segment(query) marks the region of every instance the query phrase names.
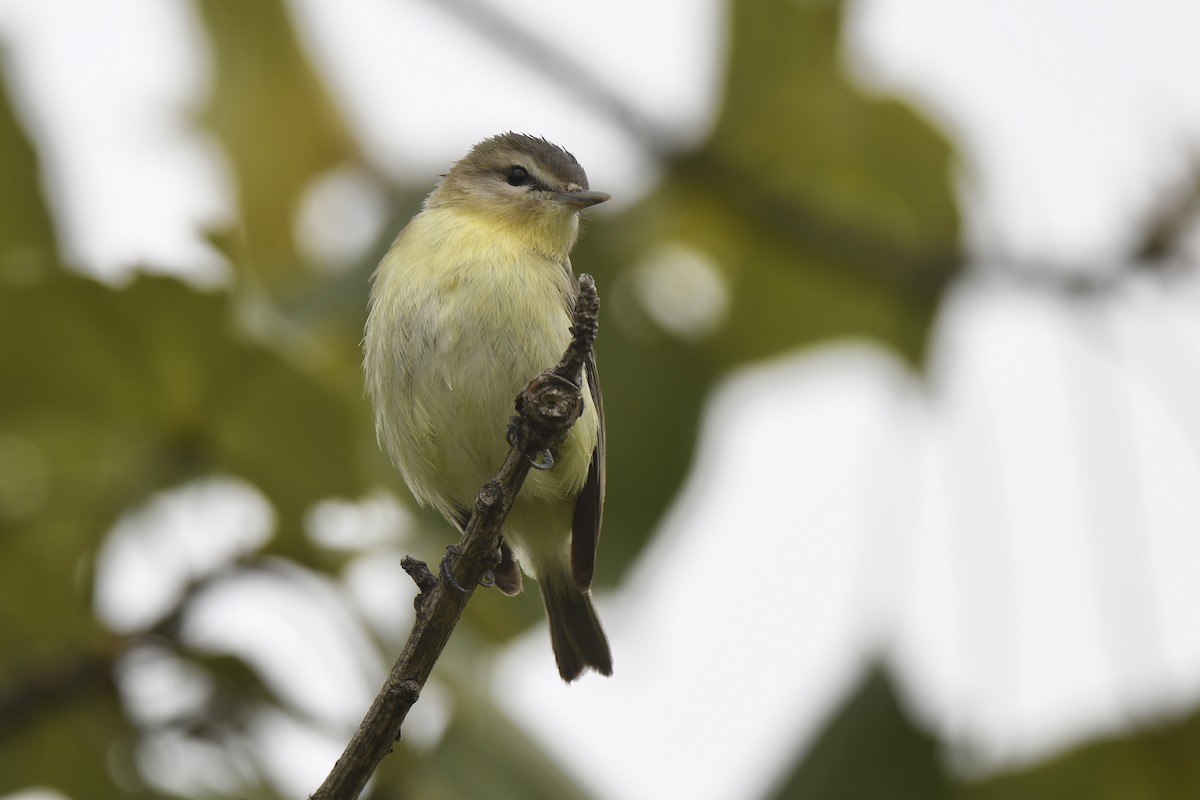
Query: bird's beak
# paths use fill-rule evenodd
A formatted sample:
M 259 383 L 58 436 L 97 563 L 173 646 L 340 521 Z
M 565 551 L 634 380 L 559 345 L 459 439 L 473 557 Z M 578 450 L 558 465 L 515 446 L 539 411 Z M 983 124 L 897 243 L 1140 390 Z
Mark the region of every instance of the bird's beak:
M 558 202 L 581 209 L 599 204 L 607 201 L 611 199 L 610 195 L 604 192 L 584 190 L 570 191 L 556 193 L 555 198 Z

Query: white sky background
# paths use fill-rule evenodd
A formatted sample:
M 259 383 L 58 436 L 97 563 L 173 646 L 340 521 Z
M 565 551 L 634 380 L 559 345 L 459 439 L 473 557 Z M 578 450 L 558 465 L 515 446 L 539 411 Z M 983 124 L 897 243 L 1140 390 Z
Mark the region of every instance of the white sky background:
M 983 276 L 963 283 L 943 308 L 932 355 L 932 391 L 917 386 L 888 354 L 860 342 L 807 351 L 733 375 L 709 405 L 695 470 L 658 538 L 617 593 L 599 598 L 616 656 L 615 678 L 559 685 L 540 629 L 503 656 L 495 683 L 506 708 L 557 751 L 603 798 L 753 798 L 768 788 L 797 744 L 815 734 L 874 651 L 889 655 L 918 714 L 954 742 L 968 765 L 1009 763 L 1200 696 L 1200 490 L 1200 291 L 1194 278 L 1130 285 L 1111 300 L 1086 306 Z M 1105 269 L 1135 233 L 1129 224 L 1199 149 L 1200 6 L 1190 0 L 1131 2 L 1076 0 L 865 0 L 855 5 L 849 35 L 853 72 L 876 91 L 894 91 L 916 102 L 953 136 L 968 161 L 962 179 L 969 241 L 986 266 L 1007 259 Z M 208 55 L 189 4 L 177 0 L 0 0 L 0 28 L 22 112 L 38 137 L 66 250 L 78 264 L 112 277 L 139 263 L 218 276 L 221 264 L 197 235 L 204 222 L 235 214 L 221 152 L 187 121 L 210 85 Z M 653 184 L 653 167 L 622 133 L 425 2 L 410 0 L 294 0 L 302 29 L 372 158 L 392 175 L 426 182 L 483 135 L 510 128 L 544 134 L 578 154 L 595 186 L 614 192 L 616 209 Z M 545 36 L 570 25 L 572 48 L 637 106 L 682 134 L 699 137 L 714 114 L 722 71 L 724 6 L 718 2 L 620 0 L 583 12 L 577 5 L 523 0 L 504 4 L 505 12 Z M 336 743 L 294 738 L 279 771 L 298 798 L 312 790 L 337 752 Z M 379 594 L 397 571 L 385 555 L 363 562 L 347 602 L 380 614 Z M 108 615 L 117 625 L 134 600 L 113 597 Z M 423 81 L 396 80 L 436 60 Z M 395 46 L 394 30 L 422 31 Z M 746 586 L 729 586 L 730 560 Z

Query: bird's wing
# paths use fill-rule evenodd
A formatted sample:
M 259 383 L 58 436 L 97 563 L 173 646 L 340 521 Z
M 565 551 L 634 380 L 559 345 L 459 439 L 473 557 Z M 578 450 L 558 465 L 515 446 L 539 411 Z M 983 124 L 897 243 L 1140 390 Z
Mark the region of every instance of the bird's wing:
M 573 581 L 578 591 L 585 592 L 590 588 L 594 574 L 597 550 L 600 533 L 605 490 L 606 446 L 606 427 L 603 404 L 595 357 L 593 352 L 585 361 L 585 372 L 599 423 L 597 441 L 584 487 L 577 498 L 574 512 L 571 551 Z

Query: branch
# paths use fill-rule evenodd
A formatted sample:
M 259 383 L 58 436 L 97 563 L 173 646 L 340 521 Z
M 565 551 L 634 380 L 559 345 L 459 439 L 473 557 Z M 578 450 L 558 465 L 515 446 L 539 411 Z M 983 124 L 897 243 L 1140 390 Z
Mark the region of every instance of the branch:
M 535 458 L 563 441 L 584 407 L 581 392 L 583 364 L 592 349 L 597 330 L 599 302 L 593 279 L 587 274 L 579 276 L 571 343 L 559 364 L 535 377 L 515 400 L 519 415 L 513 418 L 509 432 L 510 450 L 497 476 L 482 487 L 451 567 L 454 579 L 467 590 L 462 591 L 433 576 L 424 563 L 406 557 L 404 567 L 421 589 L 414 602 L 417 613 L 412 633 L 384 684 L 346 748 L 319 789 L 309 800 L 354 800 L 400 736 L 404 719 L 417 698 L 477 585 L 498 564 L 502 526 Z
M 429 2 L 540 75 L 552 78 L 583 106 L 621 128 L 646 154 L 674 169 L 693 191 L 715 191 L 719 200 L 760 231 L 794 247 L 837 262 L 836 270 L 847 266 L 879 282 L 895 284 L 926 297 L 941 289 L 964 259 L 956 247 L 937 251 L 916 250 L 851 220 L 840 220 L 817 204 L 775 189 L 753 170 L 736 163 L 709 143 L 699 150 L 650 115 L 643 112 L 598 77 L 591 64 L 576 53 L 537 34 L 485 0 L 439 0 Z
M 1200 216 L 1200 158 L 1196 162 L 1191 181 L 1149 219 L 1133 253 L 1118 258 L 1112 270 L 1098 272 L 1093 263 L 1056 264 L 1006 258 L 1004 253 L 966 251 L 957 245 L 931 250 L 915 249 L 850 220 L 841 220 L 825 211 L 819 204 L 776 191 L 757 173 L 733 162 L 710 145 L 695 149 L 687 135 L 681 135 L 642 111 L 597 76 L 596 64 L 563 45 L 551 42 L 485 0 L 430 0 L 428 4 L 450 15 L 512 58 L 554 81 L 587 108 L 626 132 L 649 156 L 683 173 L 691 188 L 719 187 L 721 199 L 750 224 L 800 250 L 836 260 L 838 270 L 847 267 L 869 278 L 914 293 L 919 298 L 935 298 L 948 282 L 995 274 L 1049 293 L 1082 298 L 1112 294 L 1139 271 L 1195 269 L 1184 250 L 1184 237 Z
M 1161 199 L 1145 215 L 1141 237 L 1133 254 L 1135 261 L 1145 267 L 1162 269 L 1175 262 L 1186 259 L 1187 238 L 1200 219 L 1200 154 L 1193 154 L 1186 174 L 1180 175 L 1175 186 L 1166 188 L 1161 194 Z
M 527 27 L 516 22 L 508 15 L 495 9 L 494 5 L 478 0 L 438 0 L 430 5 L 452 16 L 484 39 L 500 47 L 514 60 L 525 63 L 535 72 L 553 79 L 584 107 L 589 109 L 620 127 L 648 153 L 661 160 L 668 159 L 684 147 L 683 142 L 650 116 L 643 113 L 625 99 L 625 93 L 616 91 L 599 78 L 578 56 L 576 51 L 553 45 Z

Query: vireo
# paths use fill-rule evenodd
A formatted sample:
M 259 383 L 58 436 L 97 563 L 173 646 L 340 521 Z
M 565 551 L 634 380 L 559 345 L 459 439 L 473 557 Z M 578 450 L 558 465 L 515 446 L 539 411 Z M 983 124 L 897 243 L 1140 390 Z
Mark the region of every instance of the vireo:
M 516 396 L 532 377 L 557 363 L 568 343 L 576 283 L 568 257 L 579 233 L 579 211 L 610 199 L 608 194 L 589 190 L 585 171 L 568 151 L 543 139 L 509 132 L 480 142 L 449 170 L 394 242 L 374 274 L 364 346 L 366 386 L 374 404 L 377 433 L 418 502 L 435 508 L 461 530 L 465 528 L 479 488 L 497 473 L 508 451 L 505 433 Z M 611 652 L 590 596 L 604 499 L 605 443 L 603 410 L 594 357 L 585 368 L 585 410 L 553 457 L 552 468 L 530 473 L 503 527 L 502 561 L 495 571 L 497 586 L 510 595 L 522 591 L 521 568 L 540 583 L 558 669 L 564 681 L 572 681 L 588 668 L 611 675 Z

